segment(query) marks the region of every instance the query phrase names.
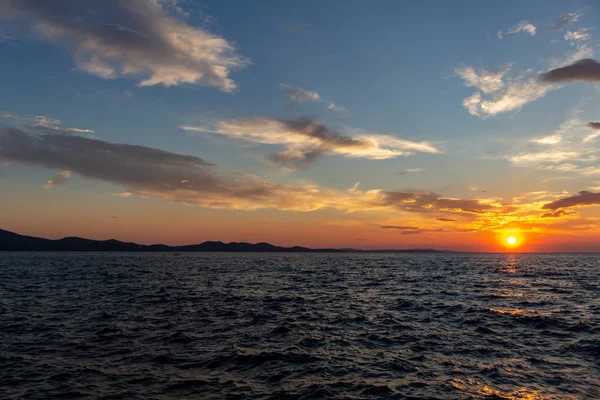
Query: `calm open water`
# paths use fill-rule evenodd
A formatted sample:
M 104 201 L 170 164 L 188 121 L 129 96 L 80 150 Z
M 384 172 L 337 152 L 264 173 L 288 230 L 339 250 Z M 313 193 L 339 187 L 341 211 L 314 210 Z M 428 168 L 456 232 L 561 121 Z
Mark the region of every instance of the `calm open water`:
M 299 398 L 522 399 L 600 398 L 600 255 L 378 254 L 234 254 L 230 253 L 164 254 L 128 253 L 0 253 L 0 398 L 101 398 L 128 399 L 217 398 L 254 399 Z

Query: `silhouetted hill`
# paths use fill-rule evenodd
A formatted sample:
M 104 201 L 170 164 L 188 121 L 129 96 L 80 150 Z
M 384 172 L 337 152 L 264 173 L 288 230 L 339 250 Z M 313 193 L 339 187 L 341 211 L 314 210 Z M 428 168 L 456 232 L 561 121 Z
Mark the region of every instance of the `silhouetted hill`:
M 224 243 L 220 241 L 207 241 L 200 244 L 177 246 L 170 246 L 162 244 L 146 245 L 119 241 L 114 239 L 101 241 L 75 237 L 67 237 L 57 240 L 53 240 L 22 235 L 0 229 L 0 251 L 138 251 L 161 252 L 370 252 L 365 250 L 347 249 L 313 249 L 299 246 L 287 247 L 282 247 L 263 242 L 254 244 L 241 242 Z M 411 249 L 407 250 L 382 250 L 377 252 L 443 252 L 438 250 L 426 249 Z

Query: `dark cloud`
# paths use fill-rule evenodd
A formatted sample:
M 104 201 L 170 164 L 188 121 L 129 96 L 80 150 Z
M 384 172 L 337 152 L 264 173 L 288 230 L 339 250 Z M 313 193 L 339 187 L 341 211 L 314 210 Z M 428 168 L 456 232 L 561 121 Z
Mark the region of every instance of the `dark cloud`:
M 435 193 L 427 192 L 399 192 L 389 191 L 384 193 L 383 202 L 401 209 L 418 212 L 440 211 L 477 214 L 482 214 L 498 210 L 498 208 L 488 204 L 483 203 L 477 200 L 467 199 L 462 199 L 444 198 Z
M 0 159 L 51 168 L 71 171 L 84 177 L 122 184 L 134 190 L 153 191 L 164 193 L 182 190 L 203 193 L 223 194 L 229 196 L 250 198 L 268 196 L 270 192 L 269 186 L 236 180 L 225 181 L 211 170 L 215 165 L 197 157 L 177 154 L 142 146 L 112 143 L 76 136 L 59 135 L 61 134 L 34 136 L 15 128 L 6 128 L 0 138 Z
M 272 163 L 276 164 L 289 171 L 293 171 L 306 168 L 314 163 L 326 153 L 326 150 L 319 148 L 314 149 L 297 150 L 289 150 L 273 153 L 267 156 L 267 160 Z
M 565 215 L 569 215 L 578 214 L 575 210 L 570 210 L 558 209 L 558 210 L 551 212 L 544 213 L 541 218 L 557 218 Z
M 539 79 L 544 82 L 551 83 L 560 83 L 578 81 L 595 82 L 600 81 L 600 63 L 592 59 L 584 59 L 567 66 L 555 69 L 540 75 Z
M 26 20 L 31 23 L 33 31 L 49 41 L 68 45 L 72 50 L 74 60 L 79 69 L 103 78 L 110 79 L 122 76 L 141 78 L 139 85 L 146 86 L 161 84 L 169 86 L 185 83 L 215 86 L 226 92 L 235 91 L 236 85 L 229 77 L 231 70 L 241 68 L 248 64 L 248 60 L 236 54 L 232 45 L 224 39 L 201 28 L 191 26 L 170 14 L 177 14 L 176 3 L 157 0 L 106 0 L 98 1 L 40 0 L 2 0 L 0 7 L 0 17 Z
M 32 134 L 20 128 L 0 128 L 0 162 L 15 162 L 62 171 L 63 176 L 54 178 L 60 180 L 74 174 L 123 186 L 124 192 L 112 194 L 125 198 L 139 195 L 215 208 L 238 209 L 274 208 L 282 210 L 311 211 L 323 208 L 332 208 L 347 211 L 355 211 L 375 209 L 393 209 L 418 213 L 445 212 L 456 213 L 485 214 L 498 211 L 496 207 L 473 200 L 443 198 L 437 194 L 428 192 L 371 190 L 361 191 L 355 188 L 343 191 L 308 184 L 292 186 L 273 183 L 267 179 L 235 171 L 225 171 L 199 157 L 179 154 L 143 146 L 111 143 L 79 136 L 56 134 Z M 316 134 L 334 142 L 340 139 L 321 133 Z M 294 160 L 280 154 L 280 162 Z M 313 156 L 305 155 L 308 160 Z
M 435 218 L 439 221 L 446 222 L 458 222 L 458 220 L 449 218 Z
M 386 229 L 405 230 L 419 230 L 419 228 L 418 227 L 408 226 L 402 226 L 390 225 L 386 225 L 381 227 L 382 229 Z
M 589 127 L 595 130 L 596 130 L 600 129 L 600 122 L 590 122 L 586 125 Z
M 541 208 L 549 210 L 556 210 L 564 208 L 580 206 L 593 205 L 600 205 L 600 193 L 595 193 L 587 191 L 580 191 L 578 195 L 573 196 L 557 200 L 546 204 Z
M 302 117 L 295 120 L 284 120 L 280 121 L 289 129 L 297 133 L 305 136 L 311 138 L 319 139 L 324 146 L 341 147 L 349 147 L 368 148 L 373 145 L 365 141 L 342 135 L 329 129 L 324 125 L 318 123 L 312 119 L 307 117 Z

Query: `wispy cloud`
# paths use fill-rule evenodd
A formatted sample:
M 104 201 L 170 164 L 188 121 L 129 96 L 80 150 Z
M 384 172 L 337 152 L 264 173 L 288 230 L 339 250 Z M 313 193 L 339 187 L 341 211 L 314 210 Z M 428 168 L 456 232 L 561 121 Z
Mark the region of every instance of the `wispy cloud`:
M 483 92 L 487 94 L 497 92 L 503 89 L 504 85 L 503 78 L 511 68 L 512 64 L 508 64 L 500 69 L 498 72 L 493 72 L 482 70 L 478 72 L 471 66 L 455 69 L 455 73 L 463 79 L 466 87 L 475 87 Z
M 470 114 L 484 118 L 512 111 L 518 110 L 525 105 L 544 96 L 556 88 L 546 85 L 541 85 L 534 77 L 530 77 L 530 71 L 526 71 L 519 76 L 508 80 L 503 90 L 494 92 L 489 99 L 484 99 L 480 93 L 475 93 L 463 101 L 463 106 L 467 109 Z
M 544 79 L 538 79 L 532 69 L 528 69 L 521 72 L 516 76 L 508 76 L 512 63 L 500 68 L 498 72 L 491 72 L 483 70 L 478 72 L 472 67 L 466 67 L 455 70 L 458 76 L 462 77 L 466 87 L 475 87 L 481 92 L 477 92 L 463 100 L 463 105 L 471 115 L 486 118 L 508 112 L 518 110 L 528 103 L 538 100 L 550 92 L 560 87 L 544 84 Z M 562 64 L 573 59 L 572 57 L 591 56 L 592 48 L 584 44 L 577 46 L 566 58 L 557 63 Z
M 332 111 L 339 112 L 347 112 L 347 109 L 343 106 L 332 102 L 332 103 L 329 104 L 327 108 Z
M 311 102 L 313 103 L 326 101 L 322 97 L 317 91 L 311 90 L 307 90 L 299 87 L 295 87 L 288 84 L 282 84 L 278 85 L 286 97 L 286 102 L 289 106 L 295 103 L 299 103 L 298 104 Z M 340 113 L 346 112 L 348 111 L 345 107 L 334 102 L 329 102 L 327 106 L 328 110 Z
M 31 23 L 33 31 L 48 41 L 67 45 L 72 49 L 74 61 L 79 69 L 102 78 L 109 79 L 126 76 L 138 79 L 140 86 L 194 84 L 218 87 L 225 92 L 233 92 L 237 86 L 229 77 L 231 71 L 246 66 L 249 60 L 237 54 L 233 45 L 221 37 L 201 28 L 191 26 L 174 16 L 177 12 L 169 13 L 168 8 L 177 4 L 158 0 L 129 0 L 125 1 L 71 2 L 67 8 L 59 1 L 9 1 L 8 7 L 0 11 L 0 17 L 27 20 Z
M 554 134 L 556 135 L 547 136 L 539 138 L 532 139 L 532 142 L 543 144 L 551 145 L 560 143 L 562 140 L 562 135 L 558 134 Z
M 571 12 L 572 13 L 567 13 L 562 15 L 554 21 L 552 25 L 551 24 L 550 29 L 561 29 L 577 22 L 582 15 L 583 14 L 579 14 Z
M 577 41 L 586 40 L 590 39 L 590 35 L 587 28 L 585 28 L 578 31 L 567 31 L 564 36 L 564 39 L 568 41 Z
M 297 87 L 282 83 L 279 87 L 282 91 L 286 97 L 287 103 L 296 103 L 317 102 L 321 100 L 320 94 L 315 91 L 311 91 Z
M 83 129 L 71 127 L 64 127 L 60 120 L 51 118 L 45 116 L 25 115 L 21 115 L 14 112 L 0 111 L 0 117 L 9 120 L 18 125 L 26 128 L 33 129 L 42 132 L 69 134 L 93 134 L 95 131 L 88 129 Z
M 568 160 L 583 161 L 595 161 L 595 157 L 591 157 L 588 152 L 564 151 L 546 151 L 542 152 L 523 153 L 511 157 L 510 160 L 516 164 L 532 164 L 536 165 L 543 164 L 555 164 L 564 162 Z
M 414 173 L 423 171 L 423 169 L 421 168 L 407 168 L 409 169 L 400 170 L 395 172 L 396 175 L 406 175 Z
M 585 143 L 592 140 L 595 133 L 590 135 L 589 130 L 590 124 L 585 124 L 582 119 L 583 110 L 572 110 L 564 122 L 559 125 L 552 135 L 540 138 L 535 138 L 530 141 L 544 146 L 544 148 L 538 147 L 532 149 L 530 148 L 515 155 L 510 156 L 509 160 L 516 165 L 532 167 L 560 173 L 574 172 L 586 175 L 593 174 L 595 170 L 590 170 L 589 163 L 597 161 L 596 150 Z
M 428 233 L 432 233 L 443 232 L 444 230 L 443 228 L 431 229 L 408 226 L 404 226 L 386 225 L 380 227 L 383 229 L 387 229 L 400 231 L 401 235 L 419 235 Z
M 535 36 L 537 28 L 532 24 L 528 21 L 522 21 L 507 30 L 506 34 L 515 34 L 521 32 L 525 32 L 531 35 L 531 36 Z
M 325 154 L 335 154 L 353 158 L 364 158 L 378 160 L 411 155 L 415 152 L 436 153 L 442 152 L 430 142 L 416 142 L 402 139 L 388 135 L 381 135 L 359 132 L 351 136 L 341 134 L 332 130 L 312 119 L 304 117 L 294 120 L 278 120 L 263 118 L 256 118 L 236 120 L 223 120 L 207 126 L 180 126 L 187 132 L 214 133 L 249 142 L 261 144 L 286 146 L 286 151 L 269 155 L 268 160 L 290 170 L 306 167 Z
M 47 189 L 48 189 L 54 186 L 63 184 L 67 182 L 71 175 L 71 171 L 65 170 L 59 173 L 53 178 L 52 179 L 47 181 L 43 187 Z

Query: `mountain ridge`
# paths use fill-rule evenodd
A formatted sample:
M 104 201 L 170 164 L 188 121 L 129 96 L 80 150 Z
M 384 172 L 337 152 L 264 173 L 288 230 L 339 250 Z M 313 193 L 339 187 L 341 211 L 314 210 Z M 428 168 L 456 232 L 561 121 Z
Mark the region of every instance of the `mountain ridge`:
M 301 246 L 282 247 L 265 242 L 252 243 L 242 242 L 235 242 L 225 243 L 221 241 L 207 241 L 197 244 L 174 246 L 162 244 L 143 245 L 131 242 L 125 242 L 114 239 L 102 240 L 96 240 L 71 236 L 58 239 L 49 239 L 23 235 L 0 229 L 0 251 L 108 251 L 129 252 L 136 251 L 159 252 L 326 252 L 337 253 L 360 252 L 396 252 L 405 253 L 428 252 L 452 252 L 445 250 L 427 249 L 373 250 L 322 248 L 315 249 Z

